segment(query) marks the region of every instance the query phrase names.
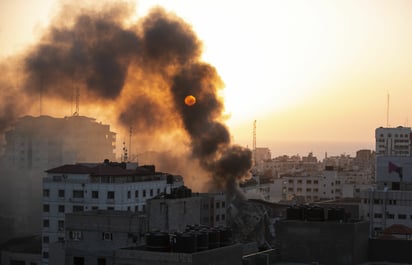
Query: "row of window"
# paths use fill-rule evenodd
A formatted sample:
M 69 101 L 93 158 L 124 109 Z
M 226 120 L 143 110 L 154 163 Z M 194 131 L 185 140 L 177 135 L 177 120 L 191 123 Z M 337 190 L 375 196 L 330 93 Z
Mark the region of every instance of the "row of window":
M 397 217 L 397 219 L 401 220 L 405 220 L 407 219 L 407 215 L 405 214 L 398 214 Z M 381 213 L 375 213 L 374 216 L 374 218 L 379 219 L 383 218 L 383 214 Z M 385 216 L 389 219 L 395 219 L 395 214 L 391 214 L 389 213 Z M 411 215 L 409 217 L 412 221 L 412 215 Z M 367 215 L 369 218 L 369 213 Z
M 294 182 L 294 180 L 292 179 L 290 179 L 288 180 L 289 184 L 293 184 Z M 306 184 L 312 184 L 312 180 L 306 180 Z M 302 180 L 297 180 L 297 182 L 296 180 L 297 184 L 302 184 Z M 318 184 L 318 180 L 313 180 L 313 184 Z
M 396 138 L 398 137 L 402 138 L 403 137 L 407 138 L 410 136 L 407 134 L 394 134 L 395 139 Z M 389 133 L 387 136 L 387 137 L 391 137 L 393 135 Z M 384 137 L 384 134 L 380 134 L 380 137 Z
M 152 197 L 156 194 L 157 195 L 161 193 L 161 189 L 159 188 L 155 190 L 154 189 L 144 190 L 140 191 L 143 198 L 147 196 L 149 194 L 150 197 Z M 83 198 L 85 197 L 84 190 L 73 190 L 72 193 L 72 197 L 75 198 Z M 100 195 L 101 192 L 94 190 L 95 191 L 91 191 L 91 198 L 94 199 L 98 199 Z M 107 199 L 114 199 L 115 197 L 115 192 L 113 191 L 107 191 L 106 196 Z M 61 198 L 65 198 L 66 194 L 66 190 L 58 190 L 58 197 Z M 50 197 L 50 190 L 48 189 L 43 189 L 43 197 Z M 140 194 L 139 190 L 135 190 L 134 192 L 134 196 L 135 198 L 139 198 Z M 127 194 L 127 199 L 131 199 L 132 195 L 132 191 L 128 191 Z
M 220 202 L 216 202 L 215 205 L 216 209 L 222 208 L 226 208 L 226 202 L 224 201 Z M 214 204 L 210 204 L 210 205 L 206 203 L 204 205 L 203 203 L 203 208 L 206 209 L 210 208 L 209 207 L 213 208 L 214 206 Z

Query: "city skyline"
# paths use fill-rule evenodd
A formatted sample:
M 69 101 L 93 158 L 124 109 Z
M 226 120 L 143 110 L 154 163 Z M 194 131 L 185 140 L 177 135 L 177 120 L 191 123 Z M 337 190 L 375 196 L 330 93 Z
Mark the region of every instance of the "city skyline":
M 392 127 L 409 125 L 408 100 L 412 95 L 409 85 L 412 80 L 408 74 L 412 61 L 412 55 L 408 47 L 412 40 L 411 19 L 408 13 L 412 4 L 408 1 L 265 1 L 239 3 L 211 1 L 188 2 L 174 1 L 138 1 L 136 5 L 136 18 L 144 16 L 150 8 L 158 4 L 185 20 L 203 43 L 202 59 L 215 67 L 225 85 L 221 94 L 224 98 L 226 123 L 229 127 L 233 142 L 252 147 L 252 123 L 257 119 L 257 146 L 268 146 L 274 154 L 305 155 L 312 151 L 320 158 L 326 152 L 332 155 L 343 153 L 353 153 L 359 149 L 373 149 L 375 128 L 388 125 Z M 60 1 L 31 1 L 29 5 L 23 1 L 3 1 L 0 5 L 3 13 L 0 26 L 1 42 L 1 58 L 19 54 L 39 38 L 60 5 Z M 94 117 L 107 123 L 107 117 L 95 115 L 99 110 L 91 111 L 81 106 L 81 114 Z M 66 115 L 71 113 L 70 103 L 57 114 Z M 119 139 L 128 137 L 126 132 L 120 135 Z

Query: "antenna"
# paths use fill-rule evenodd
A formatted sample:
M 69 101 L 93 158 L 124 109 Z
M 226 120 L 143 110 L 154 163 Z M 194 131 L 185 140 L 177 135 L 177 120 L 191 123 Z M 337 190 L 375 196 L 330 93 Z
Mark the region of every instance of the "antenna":
M 79 86 L 76 86 L 75 89 L 76 89 L 75 92 L 76 90 L 75 101 L 75 113 L 74 111 L 73 116 L 79 116 L 79 105 L 80 95 L 80 91 Z
M 123 161 L 126 162 L 127 162 L 128 158 L 128 155 L 125 141 L 123 141 Z
M 387 97 L 387 119 L 386 126 L 389 128 L 390 127 L 389 122 L 389 110 L 390 96 L 388 92 Z
M 130 126 L 129 135 L 129 157 L 132 158 L 131 152 L 132 148 L 131 150 L 132 140 L 132 126 Z
M 43 90 L 41 86 L 39 96 L 39 116 L 43 115 L 42 114 L 42 90 Z
M 256 125 L 257 121 L 255 120 L 254 119 L 253 128 L 253 160 L 255 167 L 257 163 L 256 158 Z

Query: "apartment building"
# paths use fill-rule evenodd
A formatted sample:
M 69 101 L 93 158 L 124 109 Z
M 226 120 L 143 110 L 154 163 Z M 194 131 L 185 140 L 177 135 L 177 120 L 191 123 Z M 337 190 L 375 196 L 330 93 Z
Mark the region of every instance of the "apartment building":
M 412 228 L 412 164 L 411 141 L 411 128 L 399 126 L 395 128 L 384 128 L 380 127 L 375 130 L 376 149 L 376 166 L 375 175 L 376 185 L 372 188 L 363 190 L 360 195 L 362 215 L 365 219 L 370 221 L 370 236 L 374 237 L 379 236 L 381 232 L 391 225 L 400 224 Z
M 138 166 L 134 163 L 116 163 L 105 160 L 105 163 L 77 164 L 69 164 L 54 168 L 46 171 L 48 176 L 43 179 L 43 198 L 42 245 L 43 263 L 48 264 L 49 243 L 64 240 L 65 236 L 64 230 L 65 226 L 65 214 L 75 212 L 95 210 L 116 210 L 136 212 L 145 212 L 146 200 L 154 197 L 170 189 L 183 185 L 183 180 L 181 176 L 176 176 L 165 173 L 156 172 L 154 166 Z

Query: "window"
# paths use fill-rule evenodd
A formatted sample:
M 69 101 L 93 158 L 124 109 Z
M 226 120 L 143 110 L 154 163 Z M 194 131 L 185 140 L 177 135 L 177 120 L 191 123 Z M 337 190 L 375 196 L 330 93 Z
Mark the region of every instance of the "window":
M 302 184 L 302 180 L 297 180 L 298 185 L 299 184 Z
M 106 259 L 104 258 L 98 258 L 97 261 L 97 265 L 106 265 Z
M 388 219 L 394 219 L 394 214 L 389 214 L 387 215 Z
M 84 196 L 84 191 L 82 190 L 73 190 L 73 198 L 83 198 Z
M 379 218 L 377 219 L 382 218 L 382 214 L 380 213 L 375 213 L 374 216 L 374 218 Z
M 10 260 L 9 263 L 9 265 L 25 265 L 25 261 L 23 260 Z
M 64 220 L 58 220 L 58 230 L 60 231 L 64 231 Z
M 43 239 L 43 243 L 49 243 L 49 237 L 48 236 L 44 236 Z
M 84 257 L 73 257 L 73 265 L 82 265 L 86 264 L 84 262 Z
M 49 257 L 49 253 L 47 252 L 43 252 L 42 256 L 44 257 L 42 258 L 48 259 Z
M 143 190 L 143 197 L 146 197 L 146 190 Z
M 220 203 L 218 202 L 216 202 L 216 209 L 220 208 Z
M 222 208 L 225 208 L 226 207 L 225 202 L 226 201 L 222 201 Z
M 222 214 L 221 216 L 221 220 L 224 221 L 225 219 L 225 214 Z
M 91 209 L 94 210 L 98 210 L 98 206 L 92 206 Z
M 307 185 L 308 184 L 311 184 L 313 182 L 310 180 L 306 180 Z
M 107 210 L 114 210 L 114 207 L 107 207 Z
M 99 197 L 99 192 L 97 191 L 92 191 L 92 198 L 94 199 L 98 199 Z
M 80 231 L 70 231 L 69 236 L 71 240 L 81 240 L 82 238 L 82 232 Z
M 113 191 L 108 191 L 107 194 L 107 199 L 114 199 L 115 197 L 115 192 Z
M 48 228 L 49 226 L 49 220 L 48 219 L 44 219 L 43 222 L 43 226 L 44 228 Z
M 160 188 L 158 188 L 157 191 L 157 195 L 160 194 Z
M 108 241 L 113 240 L 113 236 L 112 233 L 108 232 L 103 232 L 102 235 L 102 240 Z
M 137 189 L 135 192 L 135 198 L 138 198 L 139 196 L 139 191 Z
M 127 191 L 127 198 L 130 199 L 131 197 L 131 191 Z
M 406 215 L 404 214 L 398 214 L 398 219 L 406 219 Z
M 58 212 L 63 213 L 65 212 L 65 206 L 63 205 L 59 205 L 58 208 Z
M 84 210 L 83 206 L 79 205 L 74 205 L 72 209 L 73 212 L 80 212 Z
M 153 189 L 150 189 L 150 195 L 152 198 L 153 194 Z
M 313 184 L 314 182 L 314 184 L 318 184 L 318 180 L 314 180 Z
M 59 198 L 64 198 L 65 196 L 65 190 L 58 190 L 58 194 Z
M 220 216 L 218 215 L 216 215 L 216 220 L 217 222 L 220 221 Z
M 50 195 L 50 190 L 48 189 L 43 189 L 43 197 L 49 197 Z
M 50 205 L 48 204 L 44 204 L 43 207 L 43 212 L 49 212 L 50 210 Z
M 64 237 L 58 237 L 58 242 L 64 242 Z

